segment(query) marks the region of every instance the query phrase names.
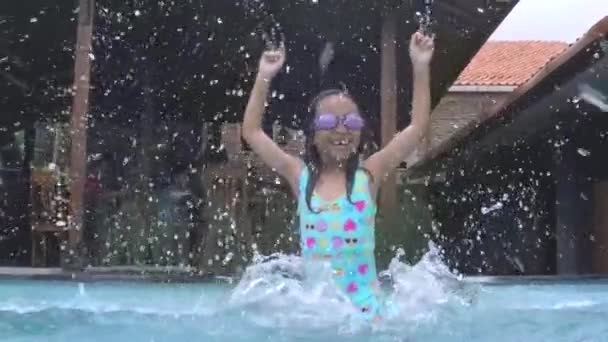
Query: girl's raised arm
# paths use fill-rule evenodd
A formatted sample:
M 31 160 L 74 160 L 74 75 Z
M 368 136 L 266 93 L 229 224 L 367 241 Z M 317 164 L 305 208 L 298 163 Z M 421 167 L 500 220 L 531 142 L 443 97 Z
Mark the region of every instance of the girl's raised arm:
M 262 128 L 262 120 L 265 109 L 265 105 L 272 80 L 279 71 L 283 65 L 285 60 L 285 51 L 283 47 L 279 49 L 264 52 L 260 61 L 258 73 L 245 111 L 242 130 L 243 137 L 251 148 L 262 160 L 266 164 L 286 179 L 289 183 L 293 191 L 297 194 L 298 190 L 298 178 L 303 165 L 302 161 L 296 157 L 288 154 L 284 151 L 269 137 L 265 133 Z
M 434 47 L 433 38 L 425 36 L 421 32 L 417 32 L 412 35 L 410 43 L 410 56 L 412 61 L 413 73 L 413 88 L 412 111 L 412 118 L 409 126 L 399 133 L 381 150 L 372 155 L 365 161 L 364 166 L 372 173 L 376 186 L 403 161 L 414 151 L 427 132 L 430 122 L 430 109 L 431 105 L 430 82 L 430 62 L 432 58 Z

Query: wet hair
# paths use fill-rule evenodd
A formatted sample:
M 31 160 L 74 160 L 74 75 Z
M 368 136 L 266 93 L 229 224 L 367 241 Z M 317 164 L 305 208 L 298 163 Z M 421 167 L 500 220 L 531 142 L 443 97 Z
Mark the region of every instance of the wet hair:
M 314 140 L 315 133 L 314 124 L 317 111 L 321 101 L 331 96 L 344 96 L 356 104 L 355 100 L 346 90 L 336 89 L 329 89 L 321 92 L 313 98 L 308 109 L 307 121 L 304 126 L 305 128 L 305 151 L 304 160 L 309 172 L 309 177 L 305 189 L 305 198 L 308 209 L 312 212 L 316 212 L 312 209 L 311 202 L 312 195 L 319 179 L 322 166 L 322 160 L 320 154 L 315 145 Z M 360 142 L 355 153 L 349 156 L 346 162 L 346 188 L 348 201 L 352 204 L 351 194 L 354 184 L 356 173 L 360 169 L 367 173 L 371 180 L 371 174 L 364 168 L 360 167 L 360 157 L 367 142 L 366 130 L 362 130 Z

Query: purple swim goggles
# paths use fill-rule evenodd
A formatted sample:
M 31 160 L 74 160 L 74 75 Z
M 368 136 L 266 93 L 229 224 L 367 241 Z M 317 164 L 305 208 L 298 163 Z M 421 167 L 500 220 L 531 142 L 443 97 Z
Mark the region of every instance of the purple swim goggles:
M 315 118 L 314 125 L 315 130 L 332 130 L 337 128 L 340 123 L 348 130 L 353 131 L 358 131 L 362 129 L 365 124 L 363 118 L 357 113 L 350 113 L 346 115 L 342 116 L 329 113 L 324 113 L 319 115 Z

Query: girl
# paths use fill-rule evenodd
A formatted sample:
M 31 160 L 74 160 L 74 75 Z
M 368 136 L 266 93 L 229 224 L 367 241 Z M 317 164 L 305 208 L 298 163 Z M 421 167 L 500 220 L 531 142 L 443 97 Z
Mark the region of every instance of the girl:
M 388 174 L 413 152 L 429 128 L 430 104 L 430 63 L 434 49 L 433 39 L 417 32 L 411 36 L 410 47 L 414 83 L 413 88 L 412 117 L 410 125 L 394 137 L 388 145 L 360 163 L 360 154 L 362 150 L 362 132 L 366 127 L 358 106 L 350 95 L 340 90 L 327 90 L 320 93 L 312 102 L 310 109 L 310 124 L 306 128 L 306 155 L 303 161 L 286 153 L 264 133 L 261 126 L 266 100 L 272 80 L 285 63 L 285 48 L 264 52 L 261 58 L 258 74 L 244 116 L 242 135 L 252 149 L 263 161 L 287 180 L 298 201 L 298 208 L 302 254 L 305 258 L 330 261 L 335 281 L 359 311 L 370 317 L 377 317 L 380 308 L 377 297 L 377 281 L 374 254 L 375 243 L 374 234 L 376 207 L 376 197 L 381 184 Z

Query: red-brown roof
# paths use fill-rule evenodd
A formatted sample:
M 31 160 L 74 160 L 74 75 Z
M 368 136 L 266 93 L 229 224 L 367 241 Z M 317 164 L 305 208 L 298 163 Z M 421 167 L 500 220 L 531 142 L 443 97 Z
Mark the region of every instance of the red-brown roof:
M 489 41 L 484 45 L 457 79 L 454 85 L 483 86 L 520 86 L 530 79 L 550 61 L 567 49 L 569 45 L 564 42 L 542 41 Z
M 517 102 L 523 99 L 551 75 L 557 72 L 572 59 L 590 49 L 596 42 L 601 41 L 608 36 L 608 16 L 606 16 L 592 27 L 589 31 L 573 44 L 564 51 L 543 65 L 539 71 L 534 74 L 531 78 L 508 95 L 508 99 L 481 113 L 481 115 L 456 131 L 447 139 L 443 141 L 438 145 L 431 148 L 418 157 L 407 171 L 410 175 L 424 172 L 431 162 L 442 158 L 449 154 L 458 144 L 462 143 L 478 128 L 481 123 L 495 117 L 499 117 L 509 111 L 517 111 Z M 571 72 L 566 71 L 565 75 L 571 76 Z

